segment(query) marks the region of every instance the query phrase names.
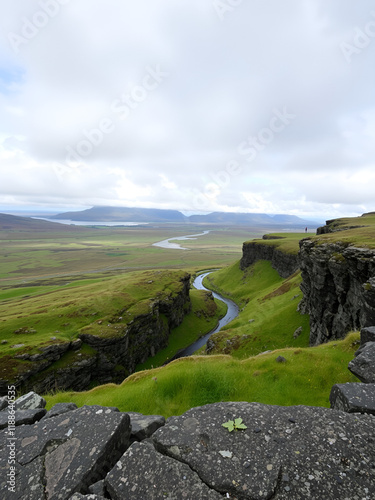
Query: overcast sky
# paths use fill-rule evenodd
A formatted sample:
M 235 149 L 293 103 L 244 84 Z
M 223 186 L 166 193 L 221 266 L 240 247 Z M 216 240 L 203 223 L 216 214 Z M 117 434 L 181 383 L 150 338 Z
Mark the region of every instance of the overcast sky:
M 104 205 L 170 208 L 193 212 L 228 211 L 282 213 L 329 218 L 375 211 L 375 5 L 373 0 L 141 0 L 0 0 L 0 209 L 51 207 L 59 210 Z

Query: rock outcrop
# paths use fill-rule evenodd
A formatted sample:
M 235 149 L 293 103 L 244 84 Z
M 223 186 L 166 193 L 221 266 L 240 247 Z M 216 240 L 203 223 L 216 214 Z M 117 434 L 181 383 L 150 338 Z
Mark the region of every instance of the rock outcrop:
M 316 345 L 330 340 L 342 338 L 351 330 L 357 330 L 363 327 L 375 324 L 375 250 L 353 247 L 343 243 L 323 243 L 319 240 L 303 239 L 300 243 L 300 252 L 299 256 L 302 279 L 301 289 L 303 293 L 303 300 L 300 306 L 301 312 L 310 314 L 310 345 Z
M 273 268 L 279 273 L 281 277 L 286 278 L 288 277 L 298 270 L 299 266 L 299 262 L 298 255 L 295 254 L 282 252 L 272 245 L 259 242 L 254 242 L 250 241 L 243 244 L 242 255 L 240 262 L 240 268 L 243 270 L 250 266 L 258 260 L 266 260 L 270 261 Z M 263 239 L 271 239 L 266 234 Z
M 179 282 L 179 291 L 164 295 L 149 302 L 145 312 L 134 317 L 131 321 L 124 323 L 121 317 L 113 318 L 111 324 L 105 325 L 111 333 L 103 335 L 83 331 L 77 340 L 70 342 L 55 342 L 48 346 L 39 349 L 37 354 L 21 354 L 5 361 L 10 364 L 18 362 L 16 375 L 0 378 L 0 395 L 6 395 L 8 385 L 13 385 L 19 390 L 25 391 L 32 390 L 38 393 L 46 393 L 52 390 L 70 390 L 79 391 L 86 390 L 92 384 L 102 384 L 110 382 L 119 382 L 135 371 L 136 365 L 145 361 L 167 345 L 171 330 L 180 324 L 185 316 L 191 309 L 190 294 L 190 275 L 187 272 Z
M 180 416 L 169 418 L 165 424 L 161 417 L 143 417 L 139 415 L 123 413 L 114 408 L 86 406 L 79 409 L 53 408 L 37 423 L 16 428 L 13 435 L 6 429 L 0 432 L 0 497 L 5 500 L 100 500 L 104 499 L 119 500 L 217 500 L 224 498 L 239 500 L 270 498 L 279 499 L 354 499 L 369 500 L 375 496 L 375 461 L 374 416 L 345 413 L 341 411 L 303 406 L 282 407 L 253 403 L 238 402 L 234 403 L 218 403 L 192 409 Z M 236 418 L 242 418 L 244 428 L 230 432 L 223 424 Z M 143 440 L 139 443 L 132 431 L 133 423 L 137 434 Z M 149 428 L 139 434 L 141 425 Z
M 355 359 L 349 363 L 348 367 L 351 372 L 360 379 L 362 383 L 355 383 L 337 384 L 332 387 L 330 398 L 331 408 L 345 411 L 351 413 L 366 413 L 375 415 L 375 342 L 372 340 L 375 333 L 375 326 L 361 329 L 361 347 L 355 354 Z

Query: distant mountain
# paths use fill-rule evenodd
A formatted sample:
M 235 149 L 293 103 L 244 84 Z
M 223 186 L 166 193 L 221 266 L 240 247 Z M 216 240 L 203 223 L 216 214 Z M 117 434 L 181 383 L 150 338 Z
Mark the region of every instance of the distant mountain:
M 113 222 L 119 221 L 126 222 L 186 222 L 186 218 L 181 212 L 174 210 L 152 209 L 144 208 L 122 207 L 94 207 L 92 208 L 77 212 L 68 212 L 49 217 L 52 219 L 66 219 L 74 221 Z
M 243 225 L 267 227 L 273 227 L 282 226 L 286 228 L 299 228 L 307 226 L 310 228 L 319 227 L 322 224 L 305 220 L 296 216 L 283 214 L 273 215 L 274 216 L 260 213 L 247 213 L 215 212 L 207 214 L 184 216 L 181 212 L 174 210 L 153 209 L 129 207 L 94 207 L 78 212 L 67 212 L 51 217 L 51 219 L 94 222 L 138 222 L 161 223 L 171 222 L 178 223 L 199 223 L 229 225 Z
M 78 228 L 78 226 L 66 225 L 59 223 L 44 221 L 46 220 L 33 219 L 29 217 L 23 217 L 0 213 L 0 232 L 13 232 L 17 231 L 32 232 L 65 232 L 77 230 L 85 230 L 85 228 Z

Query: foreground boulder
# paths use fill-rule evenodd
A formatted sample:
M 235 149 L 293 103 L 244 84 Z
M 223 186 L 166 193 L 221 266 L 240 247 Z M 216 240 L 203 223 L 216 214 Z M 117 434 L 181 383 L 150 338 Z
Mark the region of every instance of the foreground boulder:
M 375 342 L 367 342 L 357 351 L 356 356 L 348 365 L 349 370 L 363 382 L 366 383 L 375 383 Z
M 328 409 L 299 406 L 295 407 L 281 407 L 250 403 L 219 403 L 190 410 L 182 416 L 169 418 L 166 426 L 154 433 L 153 440 L 158 451 L 190 466 L 209 487 L 223 494 L 229 493 L 229 498 L 246 499 L 278 498 L 293 499 L 369 499 L 375 497 L 375 456 L 374 417 L 370 415 L 354 415 Z M 236 418 L 242 418 L 247 429 L 229 431 L 221 425 Z
M 337 384 L 333 386 L 330 395 L 331 408 L 344 411 L 350 413 L 367 413 L 375 415 L 375 384 L 349 383 L 344 384 Z
M 0 432 L 0 500 L 162 500 L 217 500 L 227 498 L 232 500 L 277 499 L 299 500 L 314 499 L 372 500 L 375 496 L 375 439 L 374 432 L 375 416 L 345 413 L 341 411 L 303 406 L 283 407 L 244 403 L 218 403 L 192 409 L 180 416 L 169 418 L 165 424 L 162 417 L 122 413 L 115 408 L 92 406 L 75 409 L 73 405 L 58 405 L 37 423 L 15 427 L 13 437 L 9 428 Z M 14 441 L 15 446 L 12 452 L 8 445 Z M 131 421 L 135 427 L 131 434 Z M 8 461 L 14 457 L 13 465 Z
M 109 408 L 93 406 L 78 409 L 34 424 L 17 428 L 14 435 L 16 472 L 14 480 L 15 486 L 14 490 L 9 489 L 10 483 L 6 483 L 7 475 L 10 471 L 7 451 L 9 442 L 7 431 L 0 432 L 0 498 L 7 500 L 66 500 L 75 492 L 87 492 L 89 486 L 104 477 L 128 447 L 131 429 L 129 416 Z

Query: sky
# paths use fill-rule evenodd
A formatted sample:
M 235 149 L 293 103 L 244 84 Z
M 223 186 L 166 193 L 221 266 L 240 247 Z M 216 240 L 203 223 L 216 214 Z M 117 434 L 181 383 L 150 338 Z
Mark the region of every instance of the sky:
M 354 216 L 375 210 L 375 3 L 371 0 L 178 0 L 19 0 L 12 2 L 2 0 L 0 27 L 0 211 L 35 209 L 62 211 L 105 205 L 175 209 L 190 213 L 218 211 L 280 213 L 323 218 Z

